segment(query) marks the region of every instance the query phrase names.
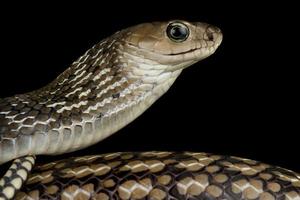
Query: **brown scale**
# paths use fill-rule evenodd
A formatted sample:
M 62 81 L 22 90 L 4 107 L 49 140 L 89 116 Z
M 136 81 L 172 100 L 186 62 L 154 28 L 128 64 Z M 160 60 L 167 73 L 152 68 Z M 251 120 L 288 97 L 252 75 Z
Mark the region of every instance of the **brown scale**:
M 279 199 L 298 200 L 300 197 L 300 181 L 299 174 L 278 167 L 272 166 L 256 161 L 234 157 L 220 156 L 211 154 L 184 152 L 180 153 L 164 152 L 145 152 L 143 153 L 116 153 L 67 159 L 38 166 L 34 169 L 25 186 L 22 191 L 17 194 L 16 199 L 53 199 L 62 199 L 66 200 L 71 199 L 120 199 L 124 200 L 129 199 L 146 199 L 161 200 L 165 199 L 169 200 L 182 199 L 246 199 L 273 200 Z

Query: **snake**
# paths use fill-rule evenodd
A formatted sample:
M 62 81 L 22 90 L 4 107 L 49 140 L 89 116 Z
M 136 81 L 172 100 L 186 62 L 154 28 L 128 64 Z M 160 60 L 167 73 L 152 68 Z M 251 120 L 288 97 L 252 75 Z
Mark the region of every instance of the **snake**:
M 277 199 L 300 200 L 300 175 L 293 171 L 252 160 L 231 156 L 224 156 L 198 152 L 121 152 L 70 158 L 34 166 L 36 155 L 56 155 L 79 150 L 95 144 L 116 132 L 137 118 L 167 91 L 184 69 L 212 55 L 222 43 L 223 35 L 218 27 L 205 23 L 180 20 L 173 20 L 164 22 L 143 23 L 119 31 L 96 44 L 48 85 L 34 91 L 0 99 L 0 164 L 14 160 L 11 166 L 0 181 L 0 200 L 15 199 L 122 199 L 169 199 L 253 199 L 270 200 Z

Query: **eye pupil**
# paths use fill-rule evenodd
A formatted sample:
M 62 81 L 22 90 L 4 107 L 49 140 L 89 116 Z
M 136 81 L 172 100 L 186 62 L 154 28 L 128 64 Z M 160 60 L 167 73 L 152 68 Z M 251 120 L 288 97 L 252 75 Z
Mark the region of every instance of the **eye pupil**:
M 181 28 L 183 27 L 176 26 L 172 28 L 171 31 L 171 35 L 175 38 L 180 38 L 185 36 L 186 34 L 186 29 Z
M 188 37 L 189 35 L 189 31 L 186 25 L 185 25 L 181 23 L 171 23 L 167 28 L 167 34 L 170 39 L 176 42 L 181 42 L 185 41 Z

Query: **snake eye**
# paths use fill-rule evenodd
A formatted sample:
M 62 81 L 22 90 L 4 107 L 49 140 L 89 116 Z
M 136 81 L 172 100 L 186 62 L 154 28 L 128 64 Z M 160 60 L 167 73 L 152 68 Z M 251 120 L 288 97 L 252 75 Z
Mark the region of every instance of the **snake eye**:
M 185 24 L 177 22 L 174 22 L 169 24 L 166 31 L 169 38 L 170 39 L 175 42 L 182 42 L 186 40 L 189 36 L 189 30 L 187 26 Z

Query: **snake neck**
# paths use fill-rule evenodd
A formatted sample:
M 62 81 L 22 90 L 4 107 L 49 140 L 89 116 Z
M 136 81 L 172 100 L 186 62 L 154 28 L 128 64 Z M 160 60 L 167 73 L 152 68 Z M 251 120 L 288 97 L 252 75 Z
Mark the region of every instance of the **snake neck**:
M 168 66 L 151 60 L 143 59 L 141 52 L 133 51 L 122 39 L 126 33 L 117 33 L 111 37 L 100 42 L 89 50 L 52 82 L 43 88 L 29 93 L 18 95 L 0 100 L 0 163 L 28 154 L 58 154 L 78 150 L 96 143 L 114 133 L 132 121 L 141 114 L 163 94 L 168 90 L 182 70 L 170 71 L 166 70 Z

